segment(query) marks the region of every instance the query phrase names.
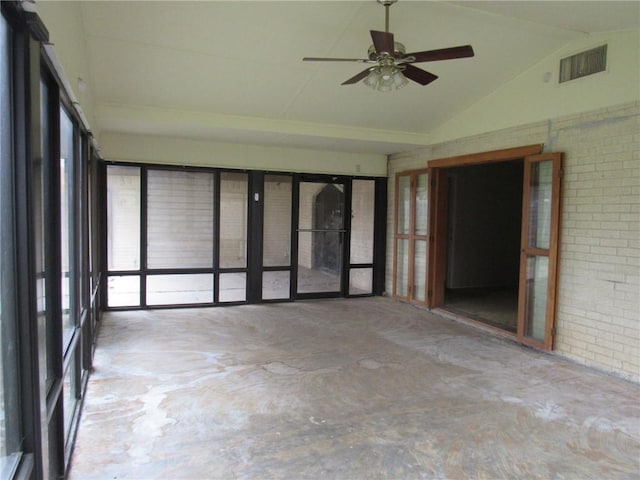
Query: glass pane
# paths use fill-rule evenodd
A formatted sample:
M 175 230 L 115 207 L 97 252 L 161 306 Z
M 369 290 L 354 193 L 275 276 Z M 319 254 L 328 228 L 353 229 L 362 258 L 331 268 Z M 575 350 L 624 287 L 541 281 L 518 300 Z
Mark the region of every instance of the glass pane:
M 291 262 L 290 254 L 291 242 L 291 216 L 292 194 L 292 178 L 288 176 L 265 175 L 264 190 L 264 220 L 263 243 L 263 266 L 289 266 Z
M 40 381 L 48 393 L 56 377 L 57 366 L 47 352 L 57 349 L 52 335 L 48 334 L 51 325 L 47 326 L 47 302 L 45 248 L 53 233 L 47 229 L 46 220 L 51 214 L 51 208 L 48 197 L 45 197 L 47 178 L 45 162 L 49 163 L 51 156 L 51 132 L 49 112 L 49 90 L 46 84 L 41 81 L 41 126 L 41 139 L 42 157 L 33 159 L 33 216 L 35 250 L 36 296 L 38 331 L 40 375 Z
M 340 291 L 341 282 L 342 250 L 341 244 L 342 236 L 341 232 L 299 232 L 299 247 L 297 289 L 298 293 L 325 292 L 336 292 Z
M 528 257 L 527 264 L 525 310 L 525 322 L 524 335 L 540 341 L 544 341 L 545 335 L 548 282 L 548 257 L 537 256 L 539 257 Z
M 407 175 L 399 176 L 397 196 L 398 194 L 397 217 L 397 234 L 409 234 L 410 216 L 410 177 Z
M 425 173 L 417 176 L 417 182 L 415 204 L 415 235 L 427 235 L 428 213 L 428 175 Z
M 248 187 L 248 174 L 223 172 L 221 176 L 220 209 L 220 258 L 219 263 L 221 268 L 246 268 L 247 246 L 247 219 L 248 205 L 247 201 Z
M 63 399 L 64 433 L 65 439 L 67 439 L 70 432 L 71 425 L 73 418 L 77 400 L 76 397 L 76 384 L 75 380 L 76 368 L 76 362 L 72 360 L 64 378 L 63 387 Z
M 149 269 L 162 268 L 213 268 L 213 240 L 214 236 L 213 219 L 213 201 L 214 177 L 213 173 L 158 170 L 148 170 L 147 241 L 147 265 Z
M 536 162 L 531 165 L 531 174 L 529 216 L 528 244 L 529 246 L 548 250 L 550 243 L 551 214 L 552 180 L 553 164 L 552 160 L 551 161 Z
M 21 449 L 20 414 L 20 405 L 18 391 L 18 368 L 17 355 L 19 351 L 17 343 L 16 326 L 16 297 L 14 289 L 15 274 L 14 259 L 14 225 L 13 156 L 12 125 L 10 32 L 4 17 L 0 16 L 0 126 L 0 200 L 0 344 L 2 352 L 0 367 L 0 473 L 16 464 L 19 457 L 17 452 Z
M 270 271 L 268 272 L 263 272 L 262 287 L 262 299 L 266 300 L 271 299 L 286 299 L 290 298 L 290 277 L 291 275 L 289 271 Z
M 373 276 L 373 268 L 359 268 L 357 269 L 351 269 L 349 273 L 349 294 L 351 295 L 372 294 Z
M 344 200 L 344 186 L 341 184 L 305 182 L 301 182 L 299 186 L 300 190 L 299 197 L 299 229 L 315 229 L 334 230 L 343 228 Z
M 74 143 L 73 139 L 74 127 L 67 113 L 61 107 L 60 112 L 60 231 L 61 249 L 60 253 L 61 273 L 60 283 L 62 304 L 63 344 L 65 348 L 71 338 L 75 322 L 74 316 L 75 296 L 74 286 L 75 282 L 74 254 L 75 250 L 74 223 L 74 165 L 75 161 L 74 152 Z
M 225 273 L 219 275 L 219 302 L 238 302 L 246 300 L 246 273 Z
M 301 293 L 324 292 L 339 292 L 341 288 L 341 276 L 343 260 L 343 244 L 344 186 L 341 184 L 300 182 L 299 205 L 298 264 L 297 292 Z
M 110 276 L 108 279 L 108 285 L 107 302 L 109 307 L 134 306 L 140 306 L 140 277 L 136 276 Z
M 408 297 L 409 253 L 409 241 L 405 239 L 397 239 L 397 252 L 396 289 L 396 296 L 403 297 Z
M 415 300 L 422 302 L 426 300 L 425 294 L 426 284 L 427 260 L 427 241 L 415 241 L 414 260 L 414 285 L 413 296 Z
M 354 264 L 373 263 L 373 242 L 374 220 L 375 186 L 375 181 L 371 180 L 353 180 L 352 185 L 352 209 L 351 232 L 350 257 L 350 263 Z
M 107 166 L 107 254 L 109 270 L 140 270 L 140 167 Z
M 147 305 L 161 305 L 184 304 L 209 303 L 213 303 L 213 287 L 214 279 L 213 274 L 178 274 L 174 275 L 152 275 L 148 276 L 146 281 L 147 289 L 146 297 Z

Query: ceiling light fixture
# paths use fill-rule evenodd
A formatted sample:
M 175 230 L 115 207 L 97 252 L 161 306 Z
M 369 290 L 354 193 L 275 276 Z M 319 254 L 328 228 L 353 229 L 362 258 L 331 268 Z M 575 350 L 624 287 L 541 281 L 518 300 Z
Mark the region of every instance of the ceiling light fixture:
M 385 31 L 370 30 L 373 45 L 368 49 L 368 58 L 344 58 L 304 57 L 302 61 L 327 62 L 352 62 L 370 64 L 374 64 L 345 81 L 341 85 L 352 85 L 361 81 L 374 90 L 386 92 L 404 87 L 411 80 L 421 85 L 427 85 L 436 80 L 438 76 L 412 65 L 416 63 L 429 62 L 462 58 L 474 56 L 473 48 L 469 45 L 417 52 L 407 54 L 404 45 L 395 41 L 393 33 L 389 32 L 389 8 L 398 0 L 377 0 L 385 9 Z
M 384 65 L 371 68 L 369 73 L 363 83 L 376 91 L 387 92 L 401 88 L 408 84 L 408 81 L 399 68 L 395 65 Z

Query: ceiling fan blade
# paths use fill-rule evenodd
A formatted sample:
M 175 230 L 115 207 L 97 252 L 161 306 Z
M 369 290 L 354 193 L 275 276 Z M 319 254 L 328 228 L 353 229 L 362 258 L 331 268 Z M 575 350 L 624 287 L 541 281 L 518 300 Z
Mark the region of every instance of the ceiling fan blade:
M 334 58 L 312 57 L 304 57 L 303 60 L 304 61 L 331 62 L 346 62 L 369 63 L 376 63 L 372 61 L 367 59 L 342 58 Z
M 356 75 L 345 81 L 340 85 L 347 85 L 354 84 L 358 82 L 368 76 L 370 72 L 370 69 L 365 69 L 367 70 L 362 71 Z
M 424 86 L 436 80 L 438 76 L 414 66 L 410 64 L 406 64 L 404 69 L 402 72 L 404 76 Z
M 408 57 L 414 57 L 415 59 L 410 63 L 426 62 L 462 58 L 474 56 L 474 51 L 470 45 L 461 46 L 435 50 L 425 51 L 405 54 Z
M 372 30 L 370 32 L 376 52 L 380 54 L 384 52 L 388 53 L 390 55 L 394 55 L 395 48 L 394 37 L 392 33 Z

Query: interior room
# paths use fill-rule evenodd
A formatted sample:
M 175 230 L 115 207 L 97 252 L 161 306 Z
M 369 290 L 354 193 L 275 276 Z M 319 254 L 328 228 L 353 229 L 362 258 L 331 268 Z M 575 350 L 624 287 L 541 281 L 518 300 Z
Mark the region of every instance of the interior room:
M 636 1 L 411 1 L 407 0 L 287 1 L 75 1 L 2 0 L 0 12 L 0 480 L 156 479 L 636 478 L 640 469 L 640 215 L 640 3 Z
M 511 332 L 516 332 L 518 308 L 518 289 L 522 216 L 522 161 L 462 167 L 448 171 L 448 225 L 447 266 L 444 307 L 465 314 L 486 323 Z

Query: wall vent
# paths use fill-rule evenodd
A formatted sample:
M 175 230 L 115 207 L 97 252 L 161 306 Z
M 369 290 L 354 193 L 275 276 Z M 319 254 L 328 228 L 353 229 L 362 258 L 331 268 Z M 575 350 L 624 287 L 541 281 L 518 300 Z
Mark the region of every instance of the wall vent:
M 586 76 L 606 70 L 606 64 L 607 44 L 599 47 L 592 49 L 561 59 L 560 64 L 560 69 L 559 82 L 561 83 Z

